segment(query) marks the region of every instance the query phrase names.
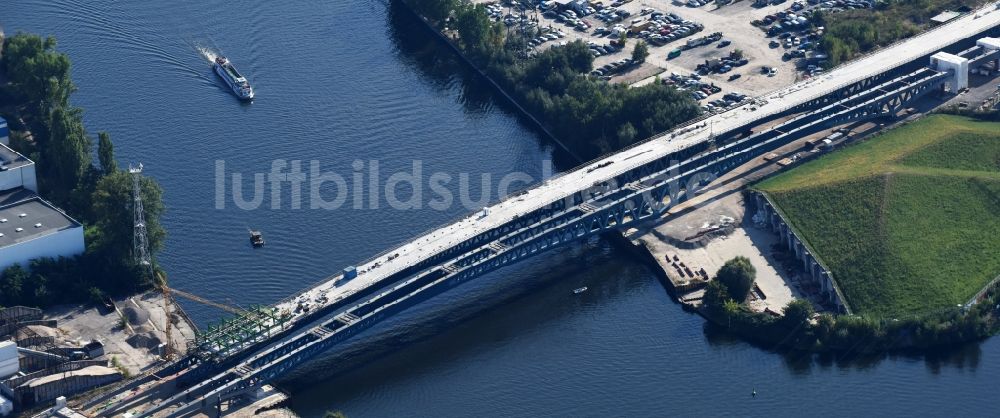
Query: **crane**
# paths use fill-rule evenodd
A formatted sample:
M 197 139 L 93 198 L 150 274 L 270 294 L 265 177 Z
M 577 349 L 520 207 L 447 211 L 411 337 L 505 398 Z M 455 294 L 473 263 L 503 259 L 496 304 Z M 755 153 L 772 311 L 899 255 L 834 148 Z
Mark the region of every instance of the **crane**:
M 169 291 L 176 295 L 184 298 L 190 300 L 210 306 L 235 314 L 242 314 L 247 312 L 244 309 L 209 300 L 201 297 L 178 289 L 170 289 Z

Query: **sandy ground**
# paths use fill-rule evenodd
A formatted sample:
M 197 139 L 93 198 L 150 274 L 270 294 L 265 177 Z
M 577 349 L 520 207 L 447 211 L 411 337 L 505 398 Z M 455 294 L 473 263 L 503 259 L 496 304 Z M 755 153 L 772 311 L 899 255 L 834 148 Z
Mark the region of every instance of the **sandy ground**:
M 804 137 L 774 151 L 774 157 L 769 161 L 763 157 L 759 157 L 729 172 L 710 183 L 694 196 L 669 210 L 669 215 L 663 219 L 629 232 L 627 237 L 645 245 L 666 273 L 669 279 L 675 283 L 683 283 L 691 278 L 678 276 L 666 258 L 675 256 L 693 271 L 704 269 L 711 278 L 727 260 L 737 256 L 748 257 L 757 270 L 757 287 L 764 298 L 751 301 L 751 306 L 760 311 L 768 309 L 779 314 L 792 298 L 805 297 L 798 289 L 799 278 L 793 273 L 784 271 L 771 255 L 771 247 L 777 240 L 777 236 L 766 230 L 757 228 L 742 220 L 745 216 L 741 190 L 751 184 L 782 169 L 775 161 L 782 158 L 794 158 L 798 160 L 814 156 L 819 153 L 804 150 L 805 141 L 828 136 L 835 128 Z M 699 241 L 698 235 L 707 229 L 718 227 L 728 219 L 733 225 L 724 236 L 700 240 L 705 246 L 692 248 L 691 242 Z M 879 124 L 867 123 L 846 126 L 854 132 L 863 132 L 879 129 Z M 683 300 L 698 300 L 702 292 L 678 295 Z M 772 126 L 781 121 L 775 121 L 767 125 Z
M 738 224 L 744 214 L 741 194 L 735 193 L 717 199 L 695 211 L 688 212 L 638 231 L 630 236 L 645 245 L 664 269 L 671 280 L 676 280 L 677 276 L 670 267 L 662 264 L 666 257 L 676 257 L 693 271 L 704 269 L 711 278 L 726 261 L 736 256 L 744 256 L 750 259 L 757 271 L 756 284 L 765 299 L 752 301 L 751 305 L 762 312 L 766 308 L 779 313 L 794 298 L 801 298 L 802 294 L 792 287 L 794 277 L 785 274 L 770 254 L 771 245 L 777 242 L 777 237 L 768 231 Z M 710 240 L 704 247 L 681 248 L 671 243 L 689 238 L 708 225 L 717 225 L 722 217 L 734 219 L 737 224 L 731 232 L 724 236 Z M 694 297 L 701 296 L 695 292 Z M 690 296 L 678 295 L 683 298 Z
M 105 345 L 105 356 L 109 360 L 113 357 L 132 374 L 136 374 L 154 365 L 160 360 L 159 356 L 144 349 L 136 349 L 125 342 L 130 335 L 122 326 L 118 315 L 114 312 L 105 314 L 92 307 L 82 308 L 78 306 L 72 307 L 55 307 L 46 312 L 46 319 L 56 319 L 58 325 L 59 341 L 72 345 L 82 345 L 94 339 L 102 341 Z M 163 308 L 163 297 L 154 291 L 131 298 L 131 300 L 118 300 L 120 305 L 134 302 L 148 311 L 150 315 L 149 325 L 158 331 L 162 338 L 162 332 L 165 328 L 166 318 Z M 182 320 L 172 326 L 172 338 L 179 350 L 186 350 L 188 340 L 194 338 L 194 329 Z

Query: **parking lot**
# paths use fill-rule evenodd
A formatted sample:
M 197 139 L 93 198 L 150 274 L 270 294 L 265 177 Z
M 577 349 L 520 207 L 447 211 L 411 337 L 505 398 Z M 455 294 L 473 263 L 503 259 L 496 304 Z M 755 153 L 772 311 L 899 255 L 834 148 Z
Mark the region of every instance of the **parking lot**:
M 510 32 L 517 33 L 520 27 L 537 28 L 540 33 L 531 38 L 529 44 L 535 52 L 577 40 L 589 43 L 595 55 L 594 68 L 605 70 L 595 75 L 612 81 L 638 85 L 653 82 L 657 76 L 664 81 L 679 77 L 685 78 L 695 74 L 706 88 L 692 89 L 692 93 L 709 111 L 709 102 L 718 101 L 728 94 L 756 96 L 793 83 L 798 79 L 795 62 L 782 58 L 787 50 L 770 46 L 766 30 L 750 23 L 790 8 L 790 3 L 755 7 L 749 0 L 718 7 L 713 2 L 696 7 L 687 0 L 634 0 L 624 3 L 607 1 L 587 3 L 586 7 L 571 8 L 549 2 L 548 10 L 541 7 L 520 12 L 517 8 L 499 4 L 494 0 L 473 0 L 479 3 L 493 4 L 494 18 L 506 22 Z M 641 66 L 630 62 L 632 50 L 641 39 L 649 45 L 649 56 Z M 711 63 L 713 70 L 699 72 L 699 67 Z M 619 42 L 623 32 L 626 36 L 624 44 Z M 731 59 L 738 49 L 738 59 Z
M 520 3 L 536 5 L 522 9 L 512 0 L 471 0 L 488 5 L 495 20 L 505 22 L 511 34 L 527 33 L 528 55 L 577 40 L 587 43 L 595 57 L 593 75 L 618 84 L 641 85 L 651 83 L 658 79 L 690 91 L 706 111 L 721 111 L 722 97 L 758 96 L 801 80 L 823 74 L 826 56 L 816 51 L 823 29 L 814 25 L 812 13 L 820 9 L 827 14 L 872 8 L 873 0 L 743 0 L 721 6 L 710 0 L 553 0 Z M 643 63 L 631 62 L 633 47 L 640 41 L 649 44 L 649 55 Z

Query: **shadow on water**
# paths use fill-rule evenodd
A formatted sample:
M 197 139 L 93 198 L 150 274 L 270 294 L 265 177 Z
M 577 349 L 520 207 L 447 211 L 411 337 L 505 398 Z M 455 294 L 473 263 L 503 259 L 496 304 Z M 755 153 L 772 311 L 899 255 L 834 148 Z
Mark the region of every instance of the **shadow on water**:
M 517 118 L 523 128 L 535 134 L 541 145 L 553 149 L 553 161 L 558 171 L 570 169 L 583 162 L 578 160 L 554 141 L 532 121 L 523 114 L 491 85 L 486 79 L 463 61 L 419 19 L 409 10 L 397 1 L 391 0 L 386 5 L 387 34 L 396 48 L 401 61 L 409 64 L 428 80 L 441 89 L 460 88 L 459 102 L 468 113 L 477 114 L 488 112 L 495 107 Z
M 792 350 L 779 349 L 763 344 L 748 341 L 711 322 L 706 321 L 702 330 L 709 345 L 720 347 L 734 347 L 748 345 L 781 356 L 788 372 L 798 375 L 807 375 L 814 372 L 814 368 L 823 369 L 837 368 L 841 369 L 862 370 L 873 369 L 885 360 L 900 360 L 923 361 L 930 372 L 938 374 L 945 368 L 976 370 L 982 354 L 981 343 L 973 342 L 957 346 L 926 351 L 869 353 L 864 354 L 835 352 L 814 353 Z
M 515 266 L 489 274 L 436 297 L 377 326 L 327 355 L 301 367 L 282 382 L 282 386 L 296 392 L 307 389 L 318 380 L 331 380 L 327 384 L 348 392 L 337 396 L 349 399 L 353 390 L 361 390 L 434 370 L 455 358 L 471 357 L 497 343 L 528 334 L 550 323 L 561 323 L 587 307 L 603 306 L 608 301 L 648 285 L 651 276 L 646 268 L 604 240 L 593 240 L 558 250 L 542 259 L 531 259 L 523 266 Z M 573 294 L 573 289 L 586 285 L 590 290 L 579 295 Z

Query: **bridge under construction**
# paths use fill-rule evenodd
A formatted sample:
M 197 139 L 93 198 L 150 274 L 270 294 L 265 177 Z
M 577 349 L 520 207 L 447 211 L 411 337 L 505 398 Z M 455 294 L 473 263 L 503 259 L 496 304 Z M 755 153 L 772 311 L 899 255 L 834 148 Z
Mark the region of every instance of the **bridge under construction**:
M 183 416 L 242 397 L 385 319 L 457 285 L 519 261 L 596 234 L 625 228 L 658 217 L 710 180 L 746 162 L 804 136 L 841 124 L 895 116 L 920 98 L 931 93 L 954 94 L 967 87 L 969 67 L 1000 58 L 1000 40 L 993 38 L 1000 23 L 998 4 L 991 4 L 928 32 L 883 49 L 818 77 L 748 101 L 726 112 L 701 118 L 630 148 L 583 165 L 450 224 L 421 235 L 269 307 L 253 307 L 200 335 L 194 352 L 158 370 L 88 401 L 84 406 L 97 415 L 114 416 L 130 410 L 144 416 Z M 830 302 L 840 303 L 832 293 Z

